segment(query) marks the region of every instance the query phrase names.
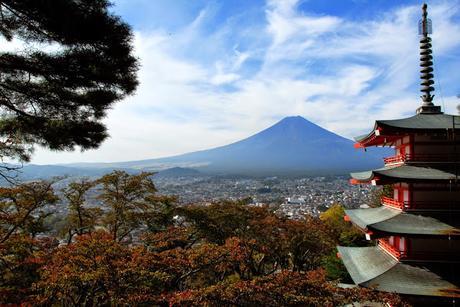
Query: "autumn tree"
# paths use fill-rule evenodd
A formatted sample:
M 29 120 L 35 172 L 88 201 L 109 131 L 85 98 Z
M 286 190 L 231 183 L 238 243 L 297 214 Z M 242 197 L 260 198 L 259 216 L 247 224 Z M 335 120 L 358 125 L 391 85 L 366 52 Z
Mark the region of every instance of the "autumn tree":
M 71 306 L 130 305 L 143 304 L 166 305 L 168 300 L 167 294 L 186 289 L 195 289 L 217 283 L 233 272 L 232 268 L 238 264 L 241 256 L 239 252 L 237 239 L 231 240 L 220 246 L 215 244 L 206 243 L 197 245 L 190 249 L 180 248 L 171 248 L 160 251 L 155 251 L 142 246 L 130 247 L 114 240 L 111 234 L 101 231 L 76 237 L 76 241 L 70 245 L 64 245 L 56 249 L 49 261 L 42 269 L 42 278 L 37 284 L 37 294 L 35 302 L 45 305 L 57 304 Z
M 55 181 L 41 181 L 21 184 L 15 187 L 0 187 L 0 304 L 5 304 L 22 302 L 31 292 L 31 287 L 34 282 L 38 281 L 39 277 L 38 271 L 45 258 L 45 255 L 55 243 L 53 239 L 46 238 L 42 239 L 35 239 L 36 235 L 47 230 L 44 223 L 45 218 L 52 214 L 48 207 L 55 204 L 58 199 L 53 190 L 52 185 Z
M 335 241 L 337 245 L 352 246 L 365 246 L 369 244 L 365 239 L 364 233 L 356 228 L 351 223 L 344 220 L 345 215 L 345 211 L 343 207 L 339 204 L 335 204 L 327 210 L 320 215 L 320 219 L 328 226 Z
M 330 237 L 329 230 L 319 219 L 308 217 L 302 221 L 290 220 L 284 217 L 278 216 L 267 207 L 251 207 L 242 202 L 233 202 L 225 201 L 207 206 L 190 206 L 178 209 L 180 213 L 195 231 L 197 236 L 209 242 L 223 244 L 228 238 L 237 237 L 242 240 L 251 255 L 246 261 L 246 270 L 239 272 L 240 278 L 249 279 L 255 276 L 268 275 L 280 269 L 289 269 L 303 271 L 318 267 L 321 263 L 321 257 L 332 250 L 335 242 Z
M 36 286 L 38 294 L 35 298 L 34 304 L 69 306 L 102 306 L 135 305 L 139 303 L 155 303 L 156 296 L 166 290 L 165 286 L 168 281 L 169 275 L 159 270 L 156 259 L 147 251 L 141 247 L 137 248 L 130 248 L 113 240 L 112 235 L 101 231 L 97 231 L 90 234 L 78 236 L 75 243 L 63 246 L 55 250 L 48 263 L 43 267 L 41 279 Z
M 241 201 L 221 201 L 221 202 L 210 204 L 209 206 L 191 205 L 186 207 L 178 208 L 178 214 L 184 217 L 186 221 L 190 224 L 190 227 L 194 228 L 198 236 L 210 242 L 218 244 L 223 244 L 227 238 L 235 236 L 243 235 L 249 226 L 250 221 L 257 214 L 261 214 L 256 218 L 262 218 L 270 214 L 266 209 L 258 210 L 256 209 L 252 210 Z
M 5 218 L 1 234 L 8 236 L 0 245 L 0 304 L 87 306 L 115 305 L 194 306 L 203 305 L 252 306 L 262 303 L 267 306 L 331 306 L 365 301 L 388 302 L 397 306 L 399 302 L 396 297 L 379 294 L 371 290 L 338 288 L 330 279 L 330 273 L 323 270 L 325 256 L 332 253 L 338 239 L 335 227 L 346 227 L 338 222 L 343 212 L 337 209 L 320 218 L 307 216 L 302 220 L 291 220 L 277 214 L 267 207 L 253 207 L 242 201 L 224 201 L 209 205 L 176 206 L 173 198 L 157 195 L 150 173 L 129 174 L 122 171 L 115 171 L 95 181 L 83 180 L 72 183 L 62 191 L 70 206 L 67 222 L 71 231 L 69 244 L 59 244 L 55 239 L 38 237 L 25 226 L 37 218 L 37 210 L 57 201 L 50 182 L 25 183 L 20 191 L 10 188 L 1 190 L 1 212 Z M 99 192 L 97 199 L 103 210 L 96 212 L 87 203 L 88 191 Z
M 398 306 L 399 302 L 396 297 L 361 289 L 341 289 L 327 279 L 325 272 L 320 269 L 321 259 L 333 249 L 335 241 L 327 225 L 317 218 L 309 217 L 302 221 L 293 221 L 276 215 L 268 208 L 251 207 L 239 202 L 222 202 L 206 206 L 189 206 L 175 210 L 181 222 L 170 225 L 165 229 L 146 230 L 135 245 L 125 244 L 122 236 L 114 236 L 114 222 L 118 223 L 121 235 L 133 225 L 118 217 L 106 225 L 109 232 L 101 230 L 76 236 L 73 243 L 55 248 L 40 269 L 40 278 L 25 301 L 45 305 L 87 306 L 112 305 L 198 306 L 252 306 L 262 304 L 266 306 L 332 306 L 365 301 L 388 302 Z M 121 210 L 108 215 L 111 217 L 122 216 L 137 217 L 137 221 L 145 221 L 143 213 L 152 213 L 147 203 L 155 194 L 147 174 L 130 175 L 122 172 L 109 174 L 101 185 L 101 195 L 105 194 L 103 201 L 126 204 L 123 208 L 109 206 L 110 210 Z M 234 214 L 233 224 L 229 227 L 226 219 Z M 216 235 L 212 234 L 219 226 L 224 229 Z
M 7 157 L 24 161 L 28 160 L 34 144 L 39 144 L 54 150 L 69 150 L 78 146 L 84 149 L 97 148 L 107 136 L 107 131 L 101 120 L 114 102 L 118 101 L 134 91 L 138 83 L 136 77 L 138 66 L 136 58 L 132 54 L 132 34 L 129 26 L 118 17 L 109 12 L 109 0 L 1 0 L 0 5 L 0 33 L 8 42 L 16 38 L 24 47 L 21 52 L 0 51 L 0 158 Z
M 145 200 L 150 204 L 150 209 L 144 213 L 145 222 L 149 232 L 154 232 L 163 231 L 176 224 L 175 217 L 177 213 L 177 198 L 173 196 L 151 194 L 147 195 Z
M 13 187 L 0 187 L 0 243 L 5 243 L 13 234 L 20 233 L 34 237 L 38 233 L 44 230 L 43 220 L 49 214 L 48 207 L 56 203 L 58 199 L 53 190 L 52 185 L 55 181 L 39 181 L 35 182 L 26 183 Z
M 190 248 L 176 247 L 171 246 L 160 251 L 151 250 L 142 246 L 130 247 L 113 240 L 112 235 L 100 231 L 78 236 L 74 244 L 58 247 L 42 270 L 42 278 L 36 285 L 33 303 L 45 305 L 88 306 L 113 305 L 196 306 L 305 306 L 335 306 L 368 301 L 390 303 L 394 306 L 401 306 L 399 299 L 394 295 L 378 293 L 368 289 L 343 289 L 328 281 L 322 269 L 306 272 L 297 272 L 290 270 L 279 270 L 268 275 L 245 279 L 239 278 L 237 272 L 242 270 L 251 254 L 244 241 L 238 238 L 228 238 L 223 245 L 202 242 Z M 163 247 L 167 245 L 167 237 L 160 238 L 160 232 L 155 234 Z
M 166 229 L 162 231 L 154 232 L 147 232 L 142 234 L 141 240 L 149 250 L 156 252 L 161 252 L 167 250 L 171 250 L 177 248 L 187 249 L 192 248 L 195 244 L 199 243 L 199 237 L 196 236 L 197 232 L 189 227 L 179 226 L 171 226 Z
M 88 191 L 95 186 L 95 182 L 87 179 L 82 179 L 82 180 L 69 183 L 67 187 L 63 191 L 64 196 L 68 203 L 68 212 L 64 227 L 62 230 L 65 234 L 69 243 L 70 243 L 74 235 L 82 235 L 92 231 L 97 224 L 99 218 L 102 214 L 101 208 L 95 207 L 89 207 L 87 201 Z
M 0 305 L 2 306 L 11 304 L 16 305 L 22 304 L 31 306 L 35 292 L 33 285 L 40 280 L 40 270 L 49 258 L 51 253 L 58 243 L 52 238 L 34 238 L 28 235 L 21 233 L 15 233 L 6 241 L 0 244 Z
M 319 216 L 321 220 L 329 230 L 331 237 L 336 245 L 351 246 L 368 246 L 370 242 L 365 240 L 364 233 L 350 223 L 344 220 L 345 214 L 344 208 L 340 204 L 335 204 Z M 328 279 L 337 280 L 344 282 L 352 282 L 352 281 L 342 261 L 337 256 L 337 249 L 335 248 L 329 253 L 323 255 L 322 261 L 322 265 L 325 269 Z
M 155 222 L 155 216 L 160 213 L 163 213 L 162 209 L 166 208 L 168 211 L 172 201 L 172 198 L 156 196 L 157 191 L 151 177 L 153 173 L 144 172 L 137 174 L 129 174 L 123 171 L 115 171 L 100 178 L 96 182 L 100 187 L 99 195 L 96 197 L 109 209 L 105 214 L 102 221 L 112 235 L 114 240 L 120 241 L 128 237 L 133 231 L 142 227 L 146 228 L 150 225 Z M 172 218 L 171 213 L 166 213 L 167 217 L 163 216 L 157 219 L 166 224 L 165 219 Z
M 349 304 L 367 302 L 387 304 L 393 306 L 405 306 L 397 296 L 391 294 L 377 293 L 367 289 L 358 288 L 352 289 L 343 289 L 326 280 L 324 271 L 318 270 L 303 273 L 284 270 L 268 276 L 258 277 L 249 281 L 239 281 L 232 283 L 223 283 L 197 290 L 188 290 L 174 293 L 169 301 L 170 306 L 285 306 L 345 306 Z

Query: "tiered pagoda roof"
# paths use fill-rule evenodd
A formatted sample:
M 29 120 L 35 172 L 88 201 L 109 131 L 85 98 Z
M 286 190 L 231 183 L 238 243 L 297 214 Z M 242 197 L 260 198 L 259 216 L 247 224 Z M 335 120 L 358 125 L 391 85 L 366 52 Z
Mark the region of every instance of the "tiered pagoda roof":
M 368 171 L 353 173 L 350 174 L 352 178 L 352 183 L 367 183 L 373 180 L 382 182 L 382 184 L 393 182 L 406 181 L 404 182 L 421 180 L 426 181 L 444 181 L 455 180 L 456 176 L 455 174 L 434 168 L 413 166 L 404 164 L 397 166 L 387 166 L 379 169 Z
M 338 250 L 341 258 L 355 284 L 367 287 L 374 287 L 378 290 L 388 292 L 393 292 L 410 295 L 436 296 L 449 297 L 460 297 L 460 288 L 432 272 L 424 266 L 413 265 L 400 262 L 378 246 L 370 247 L 343 247 L 339 246 Z
M 420 214 L 408 213 L 395 209 L 384 206 L 375 208 L 361 209 L 345 210 L 347 217 L 357 226 L 363 230 L 367 231 L 391 234 L 431 235 L 436 236 L 440 235 L 447 236 L 460 236 L 460 230 L 459 225 L 452 225 L 448 222 L 443 222 L 442 220 Z
M 368 171 L 352 173 L 351 183 L 358 184 L 370 183 L 374 185 L 391 185 L 393 189 L 392 197 L 382 196 L 381 207 L 362 209 L 346 210 L 345 219 L 350 221 L 366 233 L 366 239 L 378 239 L 378 245 L 370 247 L 338 247 L 340 257 L 356 285 L 374 287 L 378 290 L 414 296 L 425 296 L 452 298 L 460 297 L 460 287 L 454 284 L 460 284 L 460 269 L 457 264 L 460 260 L 460 153 L 460 116 L 444 114 L 439 106 L 434 105 L 432 92 L 434 88 L 431 48 L 431 22 L 427 17 L 427 7 L 424 3 L 421 25 L 420 53 L 422 105 L 416 110 L 416 115 L 407 118 L 391 120 L 377 120 L 371 132 L 356 138 L 355 148 L 363 148 L 371 146 L 388 146 L 395 147 L 395 157 L 385 158 L 385 167 Z
M 429 114 L 420 113 L 408 118 L 391 120 L 377 120 L 375 123 L 374 128 L 370 133 L 356 137 L 355 138 L 357 148 L 362 147 L 390 144 L 397 138 L 399 138 L 400 134 L 405 134 L 409 132 L 418 132 L 429 131 L 430 133 L 437 132 L 445 133 L 446 129 L 460 129 L 460 116 L 440 113 L 438 114 Z

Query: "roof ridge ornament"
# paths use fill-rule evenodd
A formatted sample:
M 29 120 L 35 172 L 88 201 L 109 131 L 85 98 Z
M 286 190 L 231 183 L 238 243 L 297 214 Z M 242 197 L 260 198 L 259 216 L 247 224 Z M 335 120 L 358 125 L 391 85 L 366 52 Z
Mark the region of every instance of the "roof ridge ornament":
M 419 22 L 420 48 L 420 68 L 421 87 L 420 91 L 423 93 L 422 97 L 422 105 L 416 111 L 417 114 L 437 114 L 442 113 L 440 107 L 433 104 L 434 95 L 430 95 L 433 90 L 434 92 L 433 69 L 433 62 L 431 38 L 427 35 L 432 34 L 432 22 L 427 16 L 427 5 L 425 2 L 422 7 L 422 18 Z

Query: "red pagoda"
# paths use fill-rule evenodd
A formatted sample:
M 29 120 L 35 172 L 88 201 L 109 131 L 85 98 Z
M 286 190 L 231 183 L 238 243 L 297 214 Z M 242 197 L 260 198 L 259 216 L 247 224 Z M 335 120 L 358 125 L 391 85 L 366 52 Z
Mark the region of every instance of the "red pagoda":
M 345 219 L 350 221 L 364 232 L 367 239 L 376 241 L 376 245 L 369 247 L 338 247 L 339 254 L 351 277 L 356 285 L 375 288 L 381 291 L 398 293 L 418 302 L 423 302 L 430 305 L 453 304 L 460 295 L 460 185 L 459 181 L 460 161 L 460 116 L 444 114 L 439 106 L 433 105 L 433 77 L 431 41 L 431 22 L 427 17 L 427 5 L 423 4 L 423 17 L 419 23 L 420 39 L 421 82 L 422 104 L 416 111 L 416 116 L 394 120 L 378 120 L 370 133 L 356 138 L 355 147 L 362 148 L 373 146 L 389 146 L 395 148 L 395 155 L 384 160 L 384 168 L 351 174 L 353 184 L 391 185 L 393 192 L 392 197 L 382 197 L 380 207 L 364 209 L 347 210 Z

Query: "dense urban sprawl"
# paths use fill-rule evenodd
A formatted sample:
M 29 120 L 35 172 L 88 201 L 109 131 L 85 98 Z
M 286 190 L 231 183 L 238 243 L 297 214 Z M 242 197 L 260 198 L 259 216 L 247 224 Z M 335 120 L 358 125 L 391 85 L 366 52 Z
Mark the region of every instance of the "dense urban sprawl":
M 184 204 L 197 203 L 208 203 L 226 199 L 227 200 L 248 199 L 252 205 L 262 205 L 277 206 L 279 211 L 293 218 L 297 218 L 305 214 L 317 215 L 337 202 L 347 208 L 355 208 L 368 205 L 372 200 L 371 190 L 375 188 L 368 185 L 359 186 L 350 184 L 347 177 L 322 177 L 300 178 L 280 178 L 276 177 L 262 178 L 231 178 L 209 177 L 181 177 L 177 178 L 158 178 L 154 181 L 161 194 L 178 196 L 178 202 Z

